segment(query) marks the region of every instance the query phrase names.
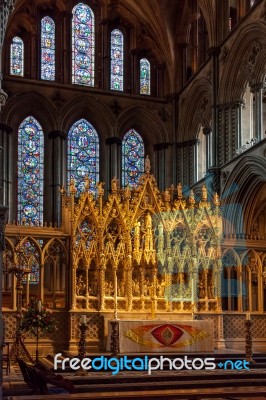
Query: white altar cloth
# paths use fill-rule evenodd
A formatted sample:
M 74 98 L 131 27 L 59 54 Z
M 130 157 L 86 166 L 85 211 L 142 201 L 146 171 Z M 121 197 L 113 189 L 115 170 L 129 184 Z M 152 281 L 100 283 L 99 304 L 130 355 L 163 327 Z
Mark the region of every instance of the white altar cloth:
M 172 321 L 148 320 L 118 320 L 119 332 L 119 345 L 120 353 L 169 353 L 173 352 L 177 353 L 182 352 L 214 352 L 213 321 L 189 320 Z M 112 332 L 111 321 L 108 322 L 108 333 L 107 350 L 110 351 L 111 334 Z

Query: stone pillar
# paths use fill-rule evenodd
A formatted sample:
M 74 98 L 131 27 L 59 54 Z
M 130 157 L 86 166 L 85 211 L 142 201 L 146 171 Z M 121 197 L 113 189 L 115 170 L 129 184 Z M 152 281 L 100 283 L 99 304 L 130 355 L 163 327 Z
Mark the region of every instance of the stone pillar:
M 251 86 L 251 91 L 254 95 L 255 100 L 254 115 L 254 138 L 257 142 L 263 139 L 263 92 L 266 88 L 266 84 L 263 82 L 259 83 L 258 83 Z
M 167 143 L 161 143 L 154 145 L 155 156 L 156 168 L 156 177 L 159 189 L 163 191 L 166 187 L 166 179 L 167 167 L 166 165 L 169 160 L 167 156 L 167 151 L 169 144 Z
M 10 146 L 10 138 L 9 134 L 14 130 L 12 128 L 4 124 L 0 124 L 0 150 L 2 154 L 0 160 L 0 203 L 6 205 L 10 203 L 9 198 L 10 200 L 10 184 L 11 184 L 9 175 L 10 171 L 10 158 L 9 154 Z
M 66 11 L 62 12 L 62 28 L 61 32 L 62 34 L 61 38 L 62 44 L 61 67 L 61 82 L 66 83 L 71 83 L 72 81 L 72 63 L 71 56 L 72 52 L 71 50 L 70 43 L 72 43 L 71 36 L 72 28 L 71 30 L 72 24 L 72 13 L 69 11 Z
M 51 196 L 50 201 L 50 221 L 51 221 L 59 227 L 61 223 L 61 204 L 60 187 L 66 185 L 65 176 L 64 177 L 65 171 L 65 144 L 66 134 L 61 131 L 51 131 L 48 136 L 50 140 L 51 162 L 51 166 L 49 187 L 51 187 L 50 196 Z
M 102 47 L 101 51 L 102 55 L 102 69 L 101 67 L 102 75 L 102 87 L 105 91 L 106 90 L 110 89 L 110 72 L 109 74 L 110 66 L 110 58 L 109 45 L 108 30 L 109 32 L 108 25 L 108 21 L 106 18 L 101 20 L 100 24 L 102 28 L 102 42 L 101 47 Z
M 203 134 L 205 135 L 206 139 L 206 172 L 213 164 L 213 151 L 214 153 L 213 145 L 213 141 L 212 132 L 211 128 L 209 128 L 205 127 L 204 129 L 203 127 Z
M 107 188 L 110 192 L 111 188 L 111 180 L 115 177 L 119 179 L 120 185 L 121 186 L 122 186 L 121 175 L 120 164 L 121 166 L 121 144 L 122 142 L 120 138 L 116 137 L 114 137 L 106 139 L 106 144 L 108 147 L 107 153 L 108 157 L 107 170 L 107 178 L 108 176 Z
M 212 128 L 213 156 L 213 166 L 218 166 L 218 145 L 217 147 L 218 141 L 218 100 L 217 96 L 219 87 L 219 61 L 220 47 L 212 47 L 208 49 L 208 54 L 211 58 L 212 68 Z

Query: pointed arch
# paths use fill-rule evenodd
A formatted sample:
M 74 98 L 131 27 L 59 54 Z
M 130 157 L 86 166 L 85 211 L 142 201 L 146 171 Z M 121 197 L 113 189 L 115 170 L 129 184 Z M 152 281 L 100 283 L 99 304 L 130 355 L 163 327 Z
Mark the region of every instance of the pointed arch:
M 140 94 L 150 95 L 151 91 L 151 70 L 150 63 L 146 58 L 142 58 L 140 61 Z
M 91 8 L 85 4 L 79 3 L 72 10 L 73 15 L 72 26 L 72 83 L 87 86 L 94 86 L 95 64 L 95 19 L 94 14 Z
M 124 37 L 122 32 L 118 29 L 114 29 L 111 33 L 111 65 L 110 82 L 110 86 L 111 90 L 124 91 Z
M 122 186 L 136 186 L 140 177 L 144 172 L 144 145 L 143 140 L 141 136 L 135 129 L 130 129 L 125 135 L 122 141 Z
M 96 184 L 99 180 L 99 137 L 94 127 L 86 119 L 81 119 L 73 124 L 68 133 L 68 183 L 72 178 L 76 181 L 76 186 L 79 192 L 83 191 L 84 185 L 84 178 L 88 175 L 90 182 L 90 190 L 95 192 L 96 188 Z
M 18 37 L 14 37 L 11 43 L 10 52 L 10 74 L 23 77 L 24 75 L 24 43 L 22 39 Z
M 44 170 L 43 166 L 44 162 L 44 138 L 42 128 L 37 120 L 32 115 L 23 120 L 19 127 L 18 134 L 18 207 L 18 222 L 37 226 L 43 224 L 43 188 Z
M 55 24 L 52 18 L 45 16 L 41 21 L 41 79 L 45 80 L 54 81 L 55 79 Z

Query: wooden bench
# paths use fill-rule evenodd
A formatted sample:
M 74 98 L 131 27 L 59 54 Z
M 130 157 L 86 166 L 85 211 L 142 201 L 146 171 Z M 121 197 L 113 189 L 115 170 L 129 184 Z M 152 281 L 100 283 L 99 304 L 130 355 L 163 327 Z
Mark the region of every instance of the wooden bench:
M 91 400 L 95 399 L 108 400 L 115 398 L 123 400 L 142 399 L 153 399 L 162 400 L 169 399 L 176 400 L 181 399 L 196 400 L 225 397 L 231 397 L 235 399 L 243 397 L 247 398 L 248 397 L 252 399 L 257 398 L 266 399 L 266 386 L 260 386 L 256 387 L 252 386 L 253 387 L 234 388 L 236 387 L 214 388 L 186 389 L 160 390 L 143 391 L 119 392 L 107 392 L 87 393 L 83 393 L 48 395 L 36 395 L 30 396 L 30 400 L 55 400 L 62 399 L 66 400 L 70 399 Z M 29 396 L 12 396 L 7 398 L 10 400 L 29 400 Z

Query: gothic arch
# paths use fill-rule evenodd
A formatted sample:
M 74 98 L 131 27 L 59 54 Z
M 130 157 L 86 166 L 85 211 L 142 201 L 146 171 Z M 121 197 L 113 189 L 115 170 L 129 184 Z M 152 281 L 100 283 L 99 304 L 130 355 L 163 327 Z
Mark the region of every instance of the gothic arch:
M 57 125 L 56 118 L 57 110 L 53 103 L 48 100 L 45 97 L 38 93 L 30 91 L 28 91 L 17 95 L 10 98 L 7 103 L 3 110 L 2 118 L 2 122 L 12 127 L 15 132 L 17 132 L 19 126 L 24 119 L 25 118 L 30 115 L 37 119 L 42 128 L 44 133 L 48 133 L 57 129 Z
M 185 141 L 195 139 L 197 136 L 200 124 L 204 127 L 209 127 L 211 120 L 211 106 L 212 102 L 211 97 L 211 83 L 209 79 L 203 77 L 195 80 L 192 85 L 190 90 L 187 95 L 181 95 L 180 112 L 181 117 L 178 130 L 179 132 L 179 141 Z
M 227 180 L 221 196 L 226 207 L 224 207 L 224 220 L 230 220 L 231 226 L 226 227 L 232 232 L 230 232 L 225 229 L 225 233 L 243 233 L 243 228 L 245 229 L 245 233 L 250 233 L 246 231 L 250 225 L 249 221 L 253 218 L 254 208 L 256 205 L 258 195 L 261 189 L 262 183 L 266 182 L 266 168 L 265 159 L 260 156 L 247 156 L 237 164 Z
M 81 94 L 70 101 L 64 104 L 60 111 L 60 115 L 61 119 L 59 128 L 64 132 L 68 132 L 72 125 L 77 121 L 83 118 L 90 122 L 96 130 L 99 136 L 99 140 L 102 141 L 107 138 L 115 135 L 110 129 L 111 126 L 115 130 L 116 123 L 115 118 L 110 109 L 90 96 Z
M 117 121 L 117 130 L 118 136 L 122 140 L 125 133 L 129 130 L 133 128 L 140 134 L 144 140 L 146 145 L 153 145 L 159 143 L 169 142 L 169 138 L 166 130 L 159 117 L 153 112 L 143 107 L 139 106 L 132 106 L 121 113 Z
M 257 20 L 256 24 L 252 23 L 244 26 L 238 35 L 229 53 L 226 58 L 226 63 L 221 78 L 219 96 L 220 103 L 224 104 L 243 97 L 247 83 L 259 83 L 263 81 L 265 76 L 264 66 L 266 63 L 266 28 L 265 23 Z

